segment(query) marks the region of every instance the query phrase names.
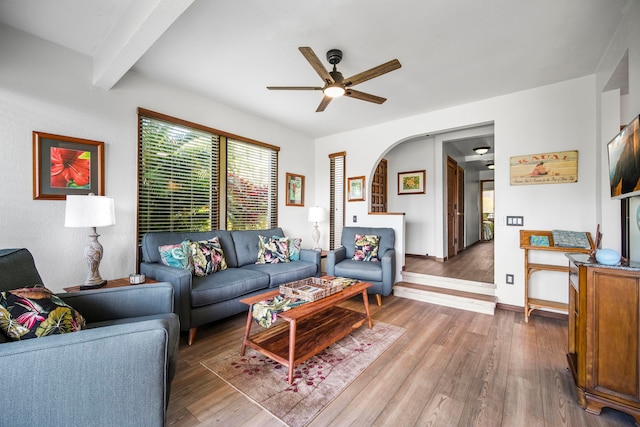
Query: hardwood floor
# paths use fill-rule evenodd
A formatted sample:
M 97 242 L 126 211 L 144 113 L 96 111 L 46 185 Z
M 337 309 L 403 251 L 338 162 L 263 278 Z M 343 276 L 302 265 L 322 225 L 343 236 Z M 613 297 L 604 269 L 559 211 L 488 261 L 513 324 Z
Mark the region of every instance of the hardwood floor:
M 378 307 L 372 296 L 370 306 L 374 321 L 382 321 L 407 328 L 406 333 L 402 336 L 313 420 L 310 426 L 523 426 L 635 426 L 632 416 L 605 408 L 600 416 L 590 414 L 578 407 L 575 392 L 565 357 L 567 346 L 567 321 L 534 316 L 525 324 L 522 313 L 497 309 L 495 316 L 486 315 L 390 296 L 384 298 L 383 307 Z M 167 425 L 180 426 L 282 426 L 280 422 L 198 363 L 220 351 L 240 348 L 246 316 L 241 314 L 199 329 L 196 341 L 192 346 L 186 346 L 186 337 L 182 337 L 177 374 L 172 386 Z M 342 303 L 355 310 L 362 310 L 362 303 L 354 299 Z
M 434 259 L 407 255 L 405 258 L 405 271 L 424 274 L 489 283 L 494 283 L 494 245 L 493 240 L 476 243 L 443 262 L 437 261 Z

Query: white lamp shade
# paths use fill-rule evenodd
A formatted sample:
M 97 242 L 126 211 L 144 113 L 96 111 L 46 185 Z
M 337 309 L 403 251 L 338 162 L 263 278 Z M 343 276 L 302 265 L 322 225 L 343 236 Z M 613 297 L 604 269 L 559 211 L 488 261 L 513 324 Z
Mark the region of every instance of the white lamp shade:
M 65 227 L 97 227 L 110 226 L 115 224 L 115 219 L 114 200 L 110 197 L 90 195 L 68 195 L 66 199 L 65 220 Z
M 326 214 L 327 214 L 325 209 L 321 207 L 310 207 L 309 210 L 308 217 L 308 221 L 311 222 L 325 222 L 326 220 Z

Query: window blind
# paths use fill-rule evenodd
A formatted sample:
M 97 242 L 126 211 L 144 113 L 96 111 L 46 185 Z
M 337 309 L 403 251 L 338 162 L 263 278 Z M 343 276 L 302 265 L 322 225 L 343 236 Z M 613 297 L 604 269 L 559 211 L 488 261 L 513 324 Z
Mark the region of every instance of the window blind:
M 226 176 L 227 206 L 226 224 L 228 230 L 262 229 L 277 227 L 277 179 L 278 151 L 268 146 L 253 144 L 228 138 L 227 143 L 227 172 Z
M 138 238 L 140 243 L 143 233 L 154 231 L 206 231 L 218 228 L 219 222 L 218 206 L 219 148 L 219 138 L 216 134 L 139 115 L 139 135 L 140 141 L 139 154 L 138 219 Z
M 329 154 L 330 162 L 330 251 L 341 246 L 341 236 L 344 225 L 345 195 L 344 191 L 345 185 L 345 172 L 346 152 Z

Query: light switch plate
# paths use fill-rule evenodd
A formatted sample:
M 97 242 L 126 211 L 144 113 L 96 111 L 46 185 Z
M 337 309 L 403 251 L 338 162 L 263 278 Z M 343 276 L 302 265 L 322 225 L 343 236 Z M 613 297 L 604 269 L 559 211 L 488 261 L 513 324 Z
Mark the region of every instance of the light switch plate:
M 506 219 L 506 225 L 509 226 L 522 226 L 524 225 L 524 221 L 523 216 L 507 216 Z

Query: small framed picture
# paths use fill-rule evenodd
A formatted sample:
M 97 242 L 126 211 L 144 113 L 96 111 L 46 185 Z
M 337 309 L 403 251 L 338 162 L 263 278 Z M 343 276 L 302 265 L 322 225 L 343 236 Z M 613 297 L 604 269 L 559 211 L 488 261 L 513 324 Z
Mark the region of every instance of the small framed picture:
M 304 185 L 305 177 L 302 175 L 294 174 L 290 173 L 286 173 L 286 206 L 297 206 L 304 207 Z
M 33 199 L 50 200 L 65 200 L 67 195 L 86 195 L 90 193 L 103 196 L 105 192 L 104 185 L 104 143 L 100 142 L 33 131 Z
M 398 195 L 413 194 L 425 194 L 425 169 L 420 171 L 416 171 L 404 172 L 398 173 Z
M 365 201 L 365 177 L 363 176 L 348 178 L 348 201 Z

